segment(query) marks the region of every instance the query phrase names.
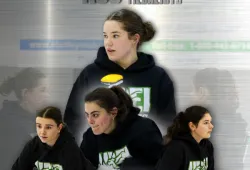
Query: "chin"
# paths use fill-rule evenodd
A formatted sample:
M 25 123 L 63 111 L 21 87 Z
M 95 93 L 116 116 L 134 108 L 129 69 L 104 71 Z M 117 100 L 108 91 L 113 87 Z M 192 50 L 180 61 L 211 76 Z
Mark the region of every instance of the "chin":
M 113 61 L 114 62 L 118 61 L 117 57 L 112 56 L 108 56 L 109 60 Z
M 103 134 L 101 132 L 97 131 L 96 131 L 92 129 L 92 131 L 94 135 L 98 135 Z
M 209 139 L 211 135 L 208 135 L 203 138 L 205 139 Z
M 42 143 L 46 144 L 48 142 L 40 139 Z

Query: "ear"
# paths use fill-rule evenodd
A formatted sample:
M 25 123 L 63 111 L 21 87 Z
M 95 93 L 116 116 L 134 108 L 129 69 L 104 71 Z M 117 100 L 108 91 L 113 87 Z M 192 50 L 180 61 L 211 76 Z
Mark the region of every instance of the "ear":
M 59 129 L 59 134 L 61 130 L 62 130 L 63 126 L 62 122 L 58 127 Z
M 199 87 L 198 92 L 199 99 L 202 101 L 204 101 L 208 99 L 209 93 L 208 89 L 205 87 Z
M 140 40 L 140 35 L 138 34 L 134 34 L 136 35 L 132 36 L 132 39 L 135 44 L 138 44 Z
M 26 97 L 28 94 L 28 89 L 23 89 L 22 88 L 21 93 L 22 98 L 26 98 Z
M 192 133 L 196 128 L 196 126 L 191 122 L 189 122 L 188 125 Z
M 111 112 L 110 112 L 113 119 L 117 116 L 118 111 L 117 107 L 114 107 Z

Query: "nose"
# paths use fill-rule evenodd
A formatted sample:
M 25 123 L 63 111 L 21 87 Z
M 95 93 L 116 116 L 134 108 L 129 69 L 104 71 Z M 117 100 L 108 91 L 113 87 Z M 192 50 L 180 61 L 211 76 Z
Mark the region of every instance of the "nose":
M 40 134 L 43 135 L 47 134 L 46 133 L 45 128 L 41 128 L 40 130 Z
M 210 127 L 212 130 L 214 127 L 214 126 L 211 122 Z
M 105 44 L 108 48 L 109 47 L 113 45 L 111 38 L 106 38 L 105 40 Z
M 88 122 L 90 125 L 94 124 L 94 121 L 92 117 L 90 116 L 88 117 L 87 118 Z

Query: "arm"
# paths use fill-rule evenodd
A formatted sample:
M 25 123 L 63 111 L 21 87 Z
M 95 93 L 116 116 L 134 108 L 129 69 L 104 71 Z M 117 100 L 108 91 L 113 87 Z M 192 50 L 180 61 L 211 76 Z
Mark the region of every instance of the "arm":
M 177 143 L 171 142 L 165 149 L 162 156 L 159 160 L 156 166 L 156 170 L 181 170 L 183 169 L 182 165 L 184 161 L 183 152 L 182 148 Z
M 161 133 L 165 134 L 165 132 L 167 129 L 167 128 L 171 123 L 176 114 L 175 94 L 174 84 L 166 72 L 164 71 L 160 78 L 159 88 L 158 95 L 156 111 L 157 115 L 156 119 L 158 125 L 163 132 Z
M 81 135 L 80 134 L 80 130 L 84 125 L 84 115 L 82 109 L 83 100 L 84 88 L 86 81 L 85 79 L 86 75 L 84 75 L 84 69 L 81 74 L 78 77 L 74 84 L 70 94 L 69 97 L 66 107 L 64 115 L 64 121 L 67 125 L 68 126 L 70 131 L 76 139 L 76 141 L 78 141 Z

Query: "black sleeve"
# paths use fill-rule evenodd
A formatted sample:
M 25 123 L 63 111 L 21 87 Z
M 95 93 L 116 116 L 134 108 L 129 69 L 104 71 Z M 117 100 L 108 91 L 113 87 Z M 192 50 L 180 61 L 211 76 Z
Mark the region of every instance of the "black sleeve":
M 160 81 L 158 95 L 156 113 L 157 111 L 157 118 L 158 126 L 164 128 L 164 130 L 165 132 L 167 128 L 172 122 L 172 121 L 176 115 L 176 111 L 175 94 L 174 84 L 172 80 L 170 78 L 168 74 L 164 71 L 160 78 L 161 79 Z
M 87 160 L 85 156 L 75 142 L 75 145 L 69 148 L 68 148 L 66 156 L 64 163 L 64 170 L 96 170 L 96 169 L 91 163 L 89 160 Z
M 86 78 L 85 71 L 83 70 L 76 80 L 71 91 L 66 107 L 64 115 L 64 121 L 67 125 L 70 131 L 76 139 L 76 141 L 79 141 L 81 137 L 80 130 L 81 132 L 81 128 L 85 125 L 83 124 L 87 122 L 84 121 L 84 113 L 82 110 L 84 93 L 86 81 Z
M 183 170 L 184 156 L 183 158 L 184 152 L 184 151 L 181 146 L 177 143 L 171 142 L 165 149 L 162 156 L 159 160 L 156 167 L 156 170 Z
M 152 120 L 145 118 L 145 123 L 139 125 L 135 127 L 135 131 L 136 130 L 138 131 L 137 136 L 135 136 L 133 140 L 128 144 L 128 149 L 132 157 L 138 160 L 146 161 L 148 164 L 152 164 L 155 165 L 159 158 L 161 154 L 163 147 L 163 139 L 159 129 L 156 124 Z M 143 130 L 139 131 L 138 128 L 142 129 L 143 128 Z M 142 125 L 144 127 L 142 127 L 138 127 Z
M 33 154 L 34 143 L 34 139 L 30 141 L 25 145 L 25 146 L 21 153 L 13 165 L 11 169 L 12 170 L 21 170 L 28 169 L 26 170 L 33 169 L 34 165 L 34 157 L 32 156 Z
M 99 156 L 97 146 L 97 142 L 95 137 L 94 134 L 93 135 L 90 128 L 84 133 L 82 142 L 81 143 L 80 148 L 83 153 L 88 160 L 97 168 L 99 163 Z

